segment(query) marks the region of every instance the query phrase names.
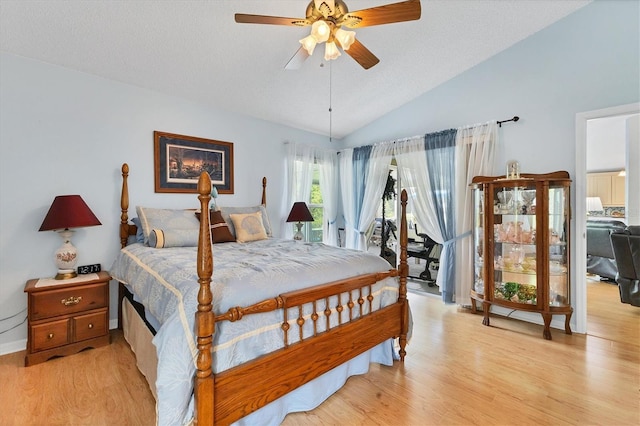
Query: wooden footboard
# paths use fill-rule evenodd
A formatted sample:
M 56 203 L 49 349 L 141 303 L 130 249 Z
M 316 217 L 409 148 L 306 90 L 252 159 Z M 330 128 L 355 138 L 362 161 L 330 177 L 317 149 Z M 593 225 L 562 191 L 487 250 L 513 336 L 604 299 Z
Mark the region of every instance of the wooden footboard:
M 407 255 L 406 190 L 401 193 L 400 252 L 400 267 L 384 272 L 367 274 L 286 293 L 250 306 L 233 308 L 223 313 L 213 313 L 212 305 L 211 279 L 214 265 L 211 244 L 209 206 L 211 195 L 211 181 L 208 174 L 204 173 L 199 178 L 197 189 L 201 209 L 199 239 L 197 252 L 198 306 L 195 318 L 197 353 L 194 384 L 195 404 L 194 424 L 207 425 L 232 423 L 364 352 L 391 338 L 399 338 L 400 359 L 404 361 L 409 323 L 409 307 L 406 295 L 406 285 L 408 272 Z M 217 374 L 213 373 L 212 345 L 216 322 L 225 321 L 240 321 L 244 316 L 282 309 L 283 348 L 241 365 Z M 399 277 L 399 294 L 397 302 L 374 311 L 373 285 L 388 277 Z M 129 223 L 128 214 L 129 201 L 127 181 L 129 169 L 125 163 L 122 167 L 121 223 L 120 228 L 121 246 L 125 246 L 130 236 L 137 234 L 135 226 Z M 266 179 L 263 179 L 262 204 L 265 204 Z M 329 320 L 337 317 L 338 324 L 330 327 Z
M 215 316 L 212 311 L 212 296 L 210 288 L 213 265 L 209 231 L 208 214 L 200 215 L 207 220 L 201 220 L 197 263 L 200 289 L 198 296 L 198 311 L 196 315 L 196 329 L 198 352 L 195 382 L 195 424 L 228 424 L 241 418 L 386 340 L 393 337 L 399 337 L 401 361 L 404 359 L 409 317 L 408 302 L 406 297 L 407 257 L 406 191 L 402 190 L 401 199 L 402 209 L 400 229 L 400 269 L 381 274 L 369 274 L 284 294 L 249 307 L 234 308 L 223 314 Z M 283 309 L 284 348 L 216 375 L 212 374 L 212 361 L 211 350 L 216 321 L 241 319 L 243 315 L 274 310 Z M 339 297 L 345 293 L 349 294 L 346 316 L 350 319 L 327 331 L 305 338 L 302 334 L 302 327 L 305 321 L 302 315 L 302 306 L 308 303 L 313 304 L 312 321 L 321 321 L 321 315 L 329 316 L 331 309 L 327 302 L 331 296 Z M 353 310 L 372 300 L 371 285 L 387 276 L 398 276 L 400 283 L 398 302 L 392 305 L 353 319 Z M 301 338 L 298 343 L 288 345 L 287 338 L 289 327 L 287 313 L 291 307 L 299 307 L 300 314 L 296 320 Z M 208 175 L 204 173 L 200 176 L 198 187 L 200 206 L 203 212 L 208 212 L 211 183 Z M 340 301 L 334 309 L 341 310 L 343 305 Z M 323 309 L 317 309 L 318 300 L 320 304 Z

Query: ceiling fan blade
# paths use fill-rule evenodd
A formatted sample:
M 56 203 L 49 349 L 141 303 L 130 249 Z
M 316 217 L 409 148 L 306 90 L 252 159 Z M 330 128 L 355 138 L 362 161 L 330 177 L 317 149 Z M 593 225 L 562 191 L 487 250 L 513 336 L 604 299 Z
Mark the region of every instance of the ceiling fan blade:
M 361 43 L 356 39 L 353 43 L 349 48 L 350 49 L 343 51 L 349 55 L 365 69 L 369 69 L 378 63 L 379 59 Z
M 419 0 L 410 0 L 407 1 L 380 6 L 347 13 L 342 19 L 342 25 L 352 28 L 360 28 L 391 23 L 402 22 L 421 19 L 421 6 Z
M 300 68 L 306 59 L 310 56 L 304 47 L 301 46 L 298 50 L 285 66 L 285 70 L 296 70 Z
M 292 18 L 271 16 L 244 14 L 237 13 L 235 16 L 235 21 L 238 23 L 267 24 L 277 25 L 292 26 L 307 26 L 311 24 L 307 19 L 303 18 Z

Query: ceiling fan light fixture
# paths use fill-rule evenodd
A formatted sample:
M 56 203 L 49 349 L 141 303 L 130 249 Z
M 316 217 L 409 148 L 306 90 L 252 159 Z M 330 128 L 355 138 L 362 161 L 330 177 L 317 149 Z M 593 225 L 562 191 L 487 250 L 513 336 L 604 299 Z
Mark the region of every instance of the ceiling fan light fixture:
M 318 11 L 326 18 L 330 15 L 334 13 L 335 9 L 335 1 L 333 0 L 314 0 L 315 7 L 317 11 Z
M 336 45 L 332 40 L 331 42 L 327 42 L 325 46 L 325 53 L 324 58 L 326 61 L 333 60 L 337 59 L 341 54 L 338 49 Z
M 311 56 L 312 55 L 316 45 L 317 45 L 317 41 L 316 40 L 312 35 L 308 35 L 308 36 L 300 40 L 299 41 L 304 49 L 306 50 L 309 56 Z
M 317 43 L 327 42 L 331 33 L 331 29 L 327 23 L 323 20 L 318 20 L 312 24 L 311 34 L 315 39 Z
M 341 29 L 343 28 L 338 28 L 335 32 L 335 37 L 338 41 L 343 50 L 348 50 L 350 46 L 354 43 L 355 39 L 355 31 L 348 31 Z

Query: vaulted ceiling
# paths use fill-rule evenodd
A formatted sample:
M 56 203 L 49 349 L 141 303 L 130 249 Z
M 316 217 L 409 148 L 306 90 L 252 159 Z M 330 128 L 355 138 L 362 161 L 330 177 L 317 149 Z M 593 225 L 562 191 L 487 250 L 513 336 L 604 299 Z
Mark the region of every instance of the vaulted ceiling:
M 233 14 L 242 13 L 304 18 L 308 0 L 124 1 L 88 0 L 52 1 L 1 0 L 0 9 L 0 50 L 171 95 L 192 100 L 215 107 L 337 138 L 343 137 L 573 12 L 590 2 L 586 0 L 422 0 L 421 20 L 362 28 L 356 31 L 356 38 L 380 59 L 380 63 L 366 71 L 345 53 L 335 61 L 325 62 L 320 47 L 297 71 L 283 69 L 300 45 L 298 40 L 309 34 L 309 28 L 235 23 Z M 400 0 L 345 0 L 350 12 L 395 2 Z

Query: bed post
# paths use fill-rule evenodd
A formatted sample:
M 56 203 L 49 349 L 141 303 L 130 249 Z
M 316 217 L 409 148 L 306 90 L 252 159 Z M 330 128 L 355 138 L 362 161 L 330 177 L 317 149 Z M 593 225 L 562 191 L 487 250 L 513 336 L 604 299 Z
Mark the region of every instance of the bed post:
M 201 425 L 212 425 L 214 421 L 214 377 L 212 371 L 212 343 L 215 326 L 215 318 L 212 312 L 212 295 L 210 286 L 213 269 L 213 262 L 210 231 L 209 204 L 211 197 L 211 183 L 210 176 L 204 171 L 200 176 L 197 187 L 199 195 L 201 213 L 197 257 L 197 268 L 199 288 L 198 297 L 198 305 L 195 320 L 198 353 L 196 363 L 197 368 L 194 386 L 195 400 L 195 416 L 194 423 Z
M 266 194 L 267 178 L 265 177 L 263 177 L 262 182 L 262 193 L 261 204 L 265 206 L 266 208 Z
M 129 234 L 128 227 L 128 210 L 129 204 L 128 185 L 127 183 L 129 171 L 129 167 L 127 163 L 123 163 L 121 170 L 122 172 L 122 176 L 121 205 L 121 215 L 120 232 L 121 248 L 124 248 L 127 244 Z
M 409 320 L 409 306 L 407 296 L 407 280 L 408 272 L 407 253 L 408 237 L 407 230 L 406 207 L 408 198 L 406 190 L 403 189 L 401 193 L 401 212 L 400 235 L 400 253 L 399 276 L 399 303 L 402 303 L 401 333 L 399 337 L 399 343 L 400 347 L 399 354 L 402 362 L 406 354 L 405 346 L 406 348 Z
M 121 169 L 122 177 L 121 200 L 120 199 L 121 207 L 120 238 L 121 244 L 121 248 L 124 248 L 127 244 L 129 235 L 128 212 L 129 202 L 128 185 L 127 183 L 129 171 L 129 167 L 127 163 L 123 163 Z M 122 330 L 123 325 L 122 320 L 122 304 L 124 297 L 124 291 L 123 284 L 119 282 L 118 289 L 118 329 Z

